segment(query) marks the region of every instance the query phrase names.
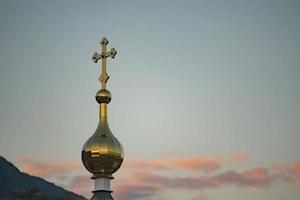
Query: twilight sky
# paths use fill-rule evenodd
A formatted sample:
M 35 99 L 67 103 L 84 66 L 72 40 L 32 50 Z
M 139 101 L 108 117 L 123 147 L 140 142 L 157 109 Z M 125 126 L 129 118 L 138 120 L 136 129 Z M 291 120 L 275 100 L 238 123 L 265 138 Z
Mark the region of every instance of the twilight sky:
M 81 163 L 80 155 L 82 146 L 96 128 L 98 119 L 98 105 L 94 98 L 99 86 L 97 79 L 101 68 L 90 59 L 94 51 L 100 51 L 99 41 L 105 36 L 110 41 L 108 48 L 115 47 L 118 52 L 116 59 L 108 61 L 108 73 L 110 77 L 107 87 L 112 93 L 112 101 L 109 105 L 109 122 L 111 130 L 123 145 L 126 159 L 113 180 L 114 196 L 119 199 L 130 200 L 148 199 L 213 200 L 234 199 L 257 200 L 298 200 L 300 196 L 300 25 L 300 0 L 283 0 L 171 1 L 28 1 L 2 0 L 0 6 L 0 154 L 28 173 L 40 176 L 89 197 L 93 182 Z

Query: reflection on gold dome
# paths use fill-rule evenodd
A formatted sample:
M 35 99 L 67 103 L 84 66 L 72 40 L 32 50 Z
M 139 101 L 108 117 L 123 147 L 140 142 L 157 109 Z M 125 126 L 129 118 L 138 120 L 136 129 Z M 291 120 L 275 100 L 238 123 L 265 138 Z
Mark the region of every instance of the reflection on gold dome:
M 100 121 L 97 128 L 95 132 L 86 142 L 83 147 L 82 152 L 82 159 L 83 163 L 87 170 L 96 176 L 100 176 L 111 177 L 111 174 L 118 170 L 122 164 L 124 155 L 123 148 L 121 144 L 112 134 L 109 128 L 107 121 L 107 117 L 100 116 Z

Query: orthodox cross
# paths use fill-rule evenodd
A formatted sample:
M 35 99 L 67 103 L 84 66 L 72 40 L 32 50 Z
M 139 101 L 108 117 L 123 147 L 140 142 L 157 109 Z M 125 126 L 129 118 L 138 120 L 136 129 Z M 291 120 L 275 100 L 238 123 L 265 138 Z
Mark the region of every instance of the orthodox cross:
M 102 47 L 102 52 L 103 53 L 99 54 L 96 52 L 93 54 L 92 59 L 94 63 L 97 63 L 99 59 L 102 59 L 102 71 L 100 77 L 97 79 L 101 82 L 102 88 L 102 89 L 106 89 L 106 84 L 109 78 L 108 74 L 106 72 L 106 58 L 110 57 L 113 59 L 117 53 L 117 52 L 113 47 L 108 53 L 107 50 L 107 45 L 109 42 L 105 37 L 101 40 L 100 44 Z

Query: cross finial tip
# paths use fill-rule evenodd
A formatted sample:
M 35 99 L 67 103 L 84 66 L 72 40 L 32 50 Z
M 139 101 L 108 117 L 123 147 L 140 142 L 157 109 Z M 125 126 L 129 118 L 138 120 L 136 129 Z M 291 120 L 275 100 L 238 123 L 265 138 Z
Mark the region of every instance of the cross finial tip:
M 104 36 L 100 43 L 102 46 L 105 45 L 107 45 L 109 42 Z

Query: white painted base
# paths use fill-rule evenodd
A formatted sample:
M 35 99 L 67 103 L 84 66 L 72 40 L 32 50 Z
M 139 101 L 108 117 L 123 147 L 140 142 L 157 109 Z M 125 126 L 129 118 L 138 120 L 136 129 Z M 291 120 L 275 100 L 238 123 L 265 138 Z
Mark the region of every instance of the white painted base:
M 112 191 L 110 185 L 110 179 L 108 178 L 97 178 L 95 179 L 94 180 L 94 191 L 104 190 L 105 191 Z

